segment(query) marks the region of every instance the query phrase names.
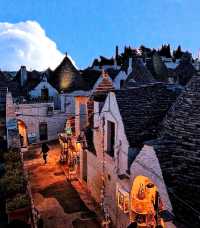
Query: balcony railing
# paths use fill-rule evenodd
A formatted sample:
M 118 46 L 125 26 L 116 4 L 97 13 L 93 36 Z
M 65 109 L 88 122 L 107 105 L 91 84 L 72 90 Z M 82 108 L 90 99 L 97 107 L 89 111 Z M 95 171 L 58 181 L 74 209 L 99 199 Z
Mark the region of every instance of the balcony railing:
M 53 103 L 54 101 L 53 97 L 49 97 L 46 99 L 45 99 L 41 97 L 37 97 L 35 98 L 31 98 L 27 99 L 21 98 L 16 99 L 16 103 L 19 104 L 28 104 L 43 103 Z

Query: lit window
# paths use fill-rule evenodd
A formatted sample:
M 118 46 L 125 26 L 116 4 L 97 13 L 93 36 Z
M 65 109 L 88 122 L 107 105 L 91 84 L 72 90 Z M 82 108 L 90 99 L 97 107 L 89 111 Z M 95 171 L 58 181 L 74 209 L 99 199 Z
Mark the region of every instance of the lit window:
M 124 190 L 118 185 L 117 186 L 117 202 L 118 206 L 124 213 L 128 213 L 129 211 L 129 193 Z

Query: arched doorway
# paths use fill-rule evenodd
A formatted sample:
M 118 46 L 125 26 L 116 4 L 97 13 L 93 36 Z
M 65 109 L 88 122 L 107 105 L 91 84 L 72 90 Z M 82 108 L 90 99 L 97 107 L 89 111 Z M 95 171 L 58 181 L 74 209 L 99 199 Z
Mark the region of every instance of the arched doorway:
M 138 226 L 139 227 L 144 228 L 151 227 L 149 228 L 154 228 L 159 225 L 164 228 L 164 223 L 162 219 L 159 214 L 159 212 L 163 210 L 163 206 L 158 190 L 157 186 L 147 177 L 143 176 L 137 176 L 134 181 L 132 187 L 131 193 L 130 212 L 130 218 L 131 222 L 137 222 Z
M 18 129 L 20 137 L 21 148 L 22 147 L 27 147 L 28 145 L 27 130 L 27 128 L 25 124 L 22 120 L 18 120 Z

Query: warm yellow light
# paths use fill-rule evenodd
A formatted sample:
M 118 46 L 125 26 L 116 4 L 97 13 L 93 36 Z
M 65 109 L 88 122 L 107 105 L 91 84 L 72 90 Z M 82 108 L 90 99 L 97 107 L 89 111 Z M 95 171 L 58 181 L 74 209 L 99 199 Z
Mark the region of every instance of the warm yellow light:
M 130 213 L 130 217 L 131 221 L 133 221 L 138 220 L 136 221 L 140 223 L 140 225 L 153 224 L 155 225 L 155 214 L 156 212 L 154 206 L 156 196 L 156 192 L 158 191 L 157 187 L 153 184 L 149 178 L 144 176 L 139 176 L 135 178 L 132 188 L 131 192 L 131 196 L 130 209 L 131 209 Z M 163 224 L 163 222 L 161 218 L 159 223 Z M 159 204 L 159 209 L 161 209 L 160 206 Z
M 81 144 L 82 143 L 78 142 L 76 144 L 76 150 L 79 152 L 81 149 Z

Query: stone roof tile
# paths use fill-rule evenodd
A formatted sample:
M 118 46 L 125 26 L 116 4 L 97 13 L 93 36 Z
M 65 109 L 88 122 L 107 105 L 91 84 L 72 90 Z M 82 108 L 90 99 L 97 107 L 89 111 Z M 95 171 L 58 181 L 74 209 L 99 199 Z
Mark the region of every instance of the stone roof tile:
M 161 83 L 154 83 L 156 84 L 142 86 L 133 88 L 128 90 L 123 90 L 115 91 L 116 98 L 122 119 L 124 124 L 125 132 L 127 136 L 129 143 L 131 147 L 141 147 L 146 140 L 150 140 L 156 138 L 159 128 L 159 126 L 165 115 L 172 104 L 175 100 L 177 95 L 165 85 Z
M 159 160 L 165 182 L 168 187 L 169 193 L 176 218 L 187 224 L 187 228 L 191 223 L 193 228 L 200 227 L 200 186 L 200 78 L 198 75 L 193 77 L 190 82 L 169 111 L 163 124 L 163 128 L 160 134 L 159 140 L 155 140 L 153 144 Z M 199 217 L 197 212 L 195 210 L 199 212 Z

